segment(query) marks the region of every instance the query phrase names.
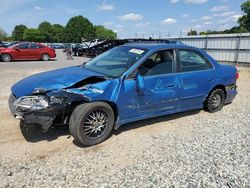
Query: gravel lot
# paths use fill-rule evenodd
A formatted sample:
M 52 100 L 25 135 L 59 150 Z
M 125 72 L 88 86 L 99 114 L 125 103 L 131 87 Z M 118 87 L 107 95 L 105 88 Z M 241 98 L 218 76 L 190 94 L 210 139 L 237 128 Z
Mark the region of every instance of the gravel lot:
M 194 111 L 128 124 L 118 130 L 105 142 L 94 147 L 84 148 L 77 144 L 70 135 L 67 127 L 54 128 L 45 134 L 35 133 L 25 139 L 19 128 L 19 122 L 10 115 L 7 105 L 11 85 L 22 78 L 32 74 L 60 67 L 79 64 L 84 61 L 83 57 L 67 61 L 65 55 L 58 50 L 58 61 L 42 62 L 37 61 L 4 63 L 0 61 L 0 187 L 92 187 L 250 187 L 250 144 L 250 104 L 249 100 L 250 92 L 250 69 L 246 68 L 242 69 L 238 83 L 239 89 L 239 94 L 232 104 L 225 106 L 222 111 L 212 114 L 202 111 Z

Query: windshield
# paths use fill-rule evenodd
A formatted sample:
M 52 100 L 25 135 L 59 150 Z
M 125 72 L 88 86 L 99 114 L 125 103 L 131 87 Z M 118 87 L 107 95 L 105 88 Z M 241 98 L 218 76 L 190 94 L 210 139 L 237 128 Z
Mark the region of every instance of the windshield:
M 144 56 L 147 50 L 145 49 L 126 46 L 121 46 L 114 48 L 98 56 L 85 64 L 84 67 L 85 68 L 92 71 L 100 73 L 113 78 L 118 77 L 126 71 L 130 67 L 135 63 L 141 58 Z
M 7 47 L 9 48 L 13 48 L 14 47 L 19 43 L 21 42 L 12 42 L 8 44 Z

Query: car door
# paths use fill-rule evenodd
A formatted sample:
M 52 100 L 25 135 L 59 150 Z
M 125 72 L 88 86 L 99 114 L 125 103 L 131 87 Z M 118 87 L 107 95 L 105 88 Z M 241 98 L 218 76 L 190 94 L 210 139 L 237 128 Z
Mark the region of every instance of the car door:
M 205 100 L 210 90 L 215 84 L 216 80 L 214 79 L 216 74 L 215 70 L 213 66 L 204 55 L 197 50 L 185 49 L 179 49 L 178 52 L 179 68 L 181 73 L 180 76 L 181 85 L 180 92 L 180 107 L 185 108 L 202 107 Z
M 31 43 L 29 49 L 29 57 L 33 59 L 40 59 L 42 54 L 41 53 L 42 50 L 40 49 L 43 47 L 35 43 Z
M 175 54 L 173 50 L 161 50 L 150 57 L 136 69 L 138 75 L 136 79 L 134 75 L 133 77 L 125 80 L 124 81 L 122 90 L 123 94 L 123 98 L 127 98 L 123 101 L 124 111 L 126 112 L 123 118 L 130 118 L 137 117 L 152 116 L 172 110 L 176 109 L 178 105 L 178 100 L 179 88 L 180 86 L 178 73 L 176 73 L 176 61 Z M 138 89 L 137 83 L 138 76 L 142 79 L 144 84 L 143 88 Z M 131 74 L 135 74 L 134 72 Z
M 15 59 L 19 59 L 21 60 L 30 58 L 29 57 L 29 43 L 22 43 L 18 44 L 15 48 Z

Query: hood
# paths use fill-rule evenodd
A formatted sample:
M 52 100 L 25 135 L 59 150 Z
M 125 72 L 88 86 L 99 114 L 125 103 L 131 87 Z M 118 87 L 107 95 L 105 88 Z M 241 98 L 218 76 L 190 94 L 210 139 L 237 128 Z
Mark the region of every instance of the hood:
M 82 67 L 72 66 L 73 67 L 68 67 L 51 71 L 41 73 L 30 76 L 18 82 L 14 85 L 12 87 L 12 92 L 17 98 L 23 96 L 31 95 L 32 94 L 34 90 L 39 88 L 44 89 L 47 91 L 57 90 L 69 87 L 85 79 L 89 78 L 93 76 L 104 76 L 102 75 L 83 68 Z

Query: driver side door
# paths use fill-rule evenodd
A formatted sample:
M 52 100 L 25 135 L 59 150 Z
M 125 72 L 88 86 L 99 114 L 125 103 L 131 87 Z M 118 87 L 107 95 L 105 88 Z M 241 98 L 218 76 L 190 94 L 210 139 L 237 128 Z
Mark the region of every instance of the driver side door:
M 178 96 L 179 94 L 180 86 L 179 75 L 176 71 L 176 56 L 174 50 L 162 50 L 157 52 L 150 57 L 141 65 L 137 69 L 137 74 L 136 78 L 131 78 L 124 80 L 122 91 L 123 98 L 126 98 L 126 100 L 123 99 L 123 104 L 125 113 L 122 118 L 129 118 L 140 117 L 139 119 L 156 116 L 162 114 L 166 114 L 170 111 L 176 110 L 178 106 L 179 100 Z M 138 81 L 139 83 L 140 86 L 138 86 Z M 137 80 L 140 79 L 140 81 Z
M 17 47 L 15 51 L 15 59 L 19 60 L 28 59 L 29 57 L 29 43 L 21 43 L 16 46 Z

